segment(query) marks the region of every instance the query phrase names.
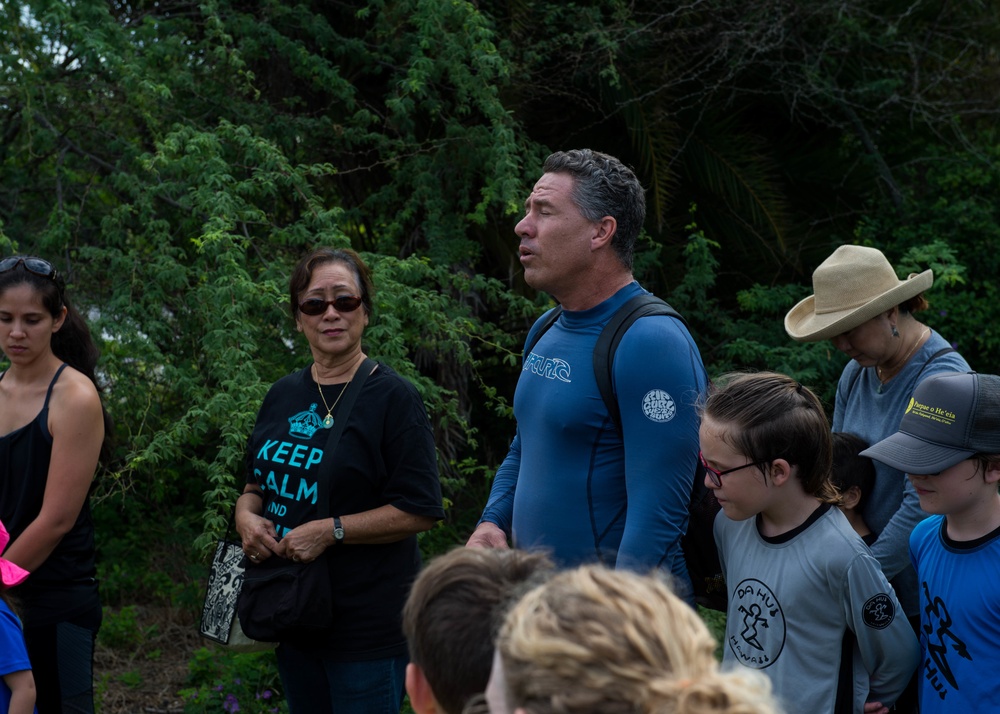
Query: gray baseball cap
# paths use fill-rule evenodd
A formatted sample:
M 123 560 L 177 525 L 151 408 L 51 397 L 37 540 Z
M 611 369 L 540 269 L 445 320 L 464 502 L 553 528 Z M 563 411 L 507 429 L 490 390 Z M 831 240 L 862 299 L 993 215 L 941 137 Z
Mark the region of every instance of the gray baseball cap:
M 901 421 L 899 431 L 860 453 L 910 474 L 935 474 L 977 454 L 1000 454 L 1000 376 L 970 372 L 966 373 L 945 373 L 933 375 L 918 384 Z

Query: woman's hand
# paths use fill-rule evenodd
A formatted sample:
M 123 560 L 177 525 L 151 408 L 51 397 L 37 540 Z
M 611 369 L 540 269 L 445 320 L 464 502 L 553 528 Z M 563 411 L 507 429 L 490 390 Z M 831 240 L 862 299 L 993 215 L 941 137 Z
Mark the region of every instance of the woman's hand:
M 332 518 L 309 521 L 294 528 L 283 537 L 274 550 L 275 554 L 297 562 L 310 562 L 319 557 L 328 546 L 332 544 Z
M 243 516 L 243 528 L 237 523 L 237 530 L 241 535 L 244 552 L 252 562 L 257 563 L 264 561 L 279 549 L 279 545 L 274 524 L 269 520 L 261 516 L 246 512 Z
M 259 491 L 249 490 L 238 499 L 234 518 L 236 530 L 241 537 L 244 552 L 252 562 L 257 563 L 264 561 L 277 551 L 279 545 L 275 528 L 273 522 L 256 512 L 254 508 L 259 508 L 262 504 L 262 500 L 259 496 Z

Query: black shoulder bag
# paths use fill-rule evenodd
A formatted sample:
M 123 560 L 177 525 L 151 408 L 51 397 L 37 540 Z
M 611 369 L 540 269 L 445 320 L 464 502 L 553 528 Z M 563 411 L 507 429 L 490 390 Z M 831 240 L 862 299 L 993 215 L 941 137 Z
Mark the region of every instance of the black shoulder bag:
M 333 603 L 328 557 L 325 551 L 313 561 L 306 563 L 296 562 L 274 555 L 258 564 L 244 558 L 245 572 L 237 607 L 240 624 L 246 635 L 257 640 L 278 642 L 315 639 L 316 632 L 332 625 Z M 366 358 L 347 387 L 339 415 L 328 439 L 325 453 L 332 454 L 348 421 L 351 409 L 367 378 L 375 370 L 376 362 Z M 317 498 L 319 519 L 329 518 L 329 479 L 320 478 Z

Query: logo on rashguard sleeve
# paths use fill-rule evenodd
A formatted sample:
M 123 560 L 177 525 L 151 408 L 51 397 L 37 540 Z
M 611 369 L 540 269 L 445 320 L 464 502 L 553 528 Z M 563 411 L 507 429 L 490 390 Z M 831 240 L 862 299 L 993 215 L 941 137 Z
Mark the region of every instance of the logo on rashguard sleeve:
M 672 397 L 665 391 L 658 389 L 654 389 L 649 392 L 643 397 L 642 404 L 642 410 L 645 416 L 652 421 L 662 423 L 670 421 L 676 414 L 677 410 L 676 405 Z
M 872 597 L 865 602 L 862 613 L 865 625 L 871 628 L 880 630 L 884 629 L 890 625 L 894 619 L 894 606 L 891 599 L 887 594 L 879 594 Z

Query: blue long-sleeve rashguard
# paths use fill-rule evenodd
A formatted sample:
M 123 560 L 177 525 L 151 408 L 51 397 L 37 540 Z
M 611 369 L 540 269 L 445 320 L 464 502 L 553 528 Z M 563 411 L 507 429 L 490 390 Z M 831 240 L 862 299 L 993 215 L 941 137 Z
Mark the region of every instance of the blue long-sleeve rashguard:
M 698 450 L 697 401 L 707 385 L 699 351 L 684 324 L 665 315 L 640 318 L 627 331 L 616 352 L 613 365 L 614 383 L 621 412 L 623 439 L 619 435 L 598 391 L 593 365 L 593 351 L 602 328 L 623 303 L 644 291 L 635 281 L 598 306 L 584 311 L 565 311 L 525 358 L 514 398 L 517 433 L 497 474 L 482 520 L 492 522 L 512 536 L 515 547 L 548 549 L 560 567 L 598 561 L 641 571 L 659 567 L 674 573 L 682 587 L 691 587 L 679 543 L 687 525 L 687 509 Z

